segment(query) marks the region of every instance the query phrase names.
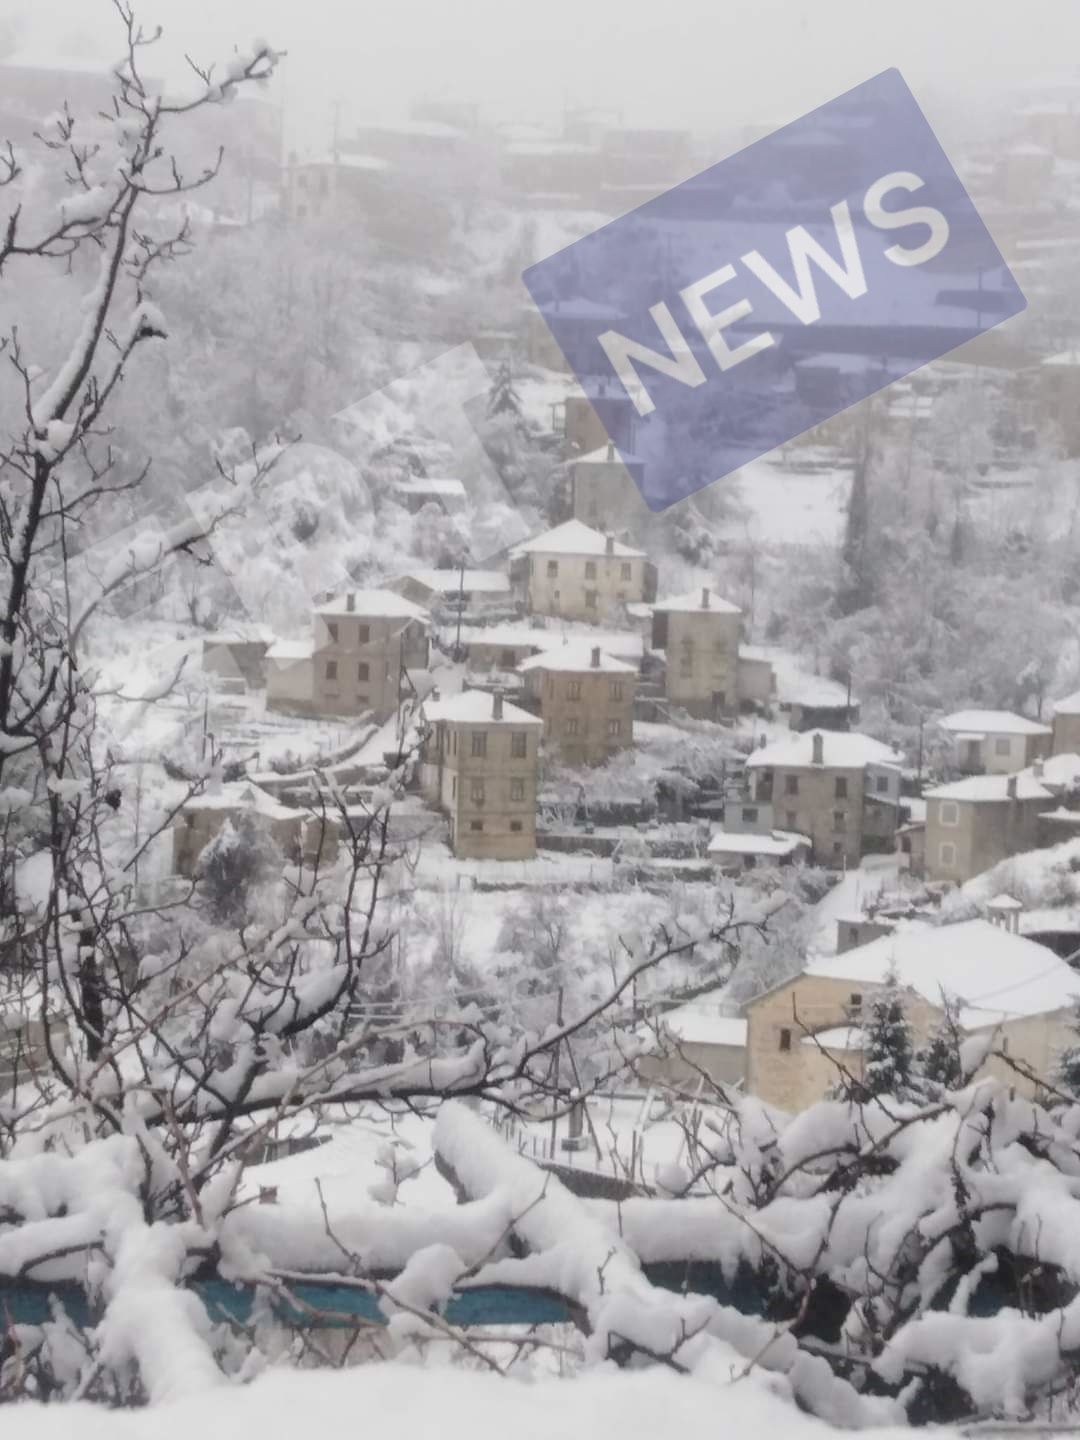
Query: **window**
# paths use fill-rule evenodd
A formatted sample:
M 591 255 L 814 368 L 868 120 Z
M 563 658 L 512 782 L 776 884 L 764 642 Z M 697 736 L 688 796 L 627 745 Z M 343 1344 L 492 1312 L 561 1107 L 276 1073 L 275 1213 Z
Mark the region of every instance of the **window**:
M 510 782 L 510 799 L 513 801 L 523 801 L 525 798 L 525 783 L 523 778 L 512 778 Z
M 505 670 L 514 669 L 516 662 L 516 651 L 504 649 L 501 653 L 500 664 L 500 668 Z
M 368 663 L 360 662 L 357 668 L 357 677 L 358 681 L 365 682 L 369 680 L 370 676 L 370 668 Z
M 326 662 L 325 673 L 325 679 L 329 682 L 337 680 L 337 662 L 333 660 Z
M 953 868 L 956 863 L 956 847 L 954 843 L 950 842 L 940 842 L 938 849 L 939 864 L 944 868 Z
M 887 793 L 889 789 L 889 777 L 884 774 L 880 774 L 875 777 L 875 786 L 877 793 Z
M 786 826 L 789 831 L 793 831 L 797 830 L 797 812 L 789 811 L 785 811 L 785 820 Z
M 856 1011 L 861 1008 L 863 998 L 861 992 L 852 992 L 849 997 L 849 1006 L 851 1010 Z
M 577 717 L 570 717 L 565 723 L 565 733 L 568 735 L 577 735 L 579 731 L 579 722 Z
M 843 842 L 838 840 L 833 842 L 832 851 L 833 857 L 838 860 L 842 858 L 844 851 Z
M 954 801 L 938 801 L 938 823 L 944 827 L 953 827 L 959 824 L 959 805 Z
M 848 782 L 847 777 L 836 777 L 835 782 L 835 799 L 848 798 Z
M 335 644 L 338 642 L 338 625 L 334 622 L 327 622 L 327 629 L 330 641 Z
M 546 573 L 549 578 L 554 578 L 558 576 L 558 564 L 557 560 L 549 560 L 547 563 L 547 569 Z
M 833 810 L 833 831 L 844 831 L 846 827 L 846 812 L 842 810 Z
M 452 800 L 456 800 L 457 796 L 457 778 L 455 775 L 452 779 L 452 794 L 451 796 Z
M 617 594 L 616 598 L 619 603 L 625 603 L 627 599 L 627 592 L 620 590 Z
M 585 579 L 595 579 L 597 573 L 595 561 L 587 561 L 585 565 Z
M 790 1028 L 782 1028 L 779 1033 L 779 1050 L 782 1052 L 790 1052 L 792 1045 L 792 1033 Z
M 685 677 L 693 675 L 693 651 L 692 647 L 688 642 L 684 642 L 683 648 L 680 657 L 680 674 Z
M 621 564 L 620 575 L 621 581 L 630 581 L 632 578 L 632 565 L 627 562 Z
M 1009 737 L 996 737 L 994 743 L 994 753 L 998 756 L 1006 756 L 1010 754 L 1011 748 L 1011 743 Z
M 366 624 L 362 624 L 357 627 L 357 640 L 359 644 L 367 644 L 370 640 L 370 626 Z
M 487 754 L 487 735 L 485 731 L 472 732 L 471 741 L 471 755 L 474 757 L 485 757 Z
M 799 791 L 799 781 L 798 776 L 789 774 L 785 778 L 785 793 L 788 795 L 798 795 Z
M 470 786 L 470 798 L 473 803 L 479 804 L 483 804 L 485 799 L 485 782 L 481 779 L 472 779 Z
M 744 823 L 757 823 L 759 814 L 757 807 L 743 806 L 741 813 L 741 818 Z
M 516 759 L 524 759 L 527 755 L 527 736 L 526 732 L 513 732 L 511 736 L 511 758 Z
M 470 820 L 470 830 L 473 832 L 483 832 L 483 820 Z
M 567 686 L 567 695 L 568 699 L 573 701 L 580 700 L 581 696 L 581 680 L 570 680 Z
M 621 719 L 609 719 L 607 726 L 608 734 L 612 736 L 619 736 L 621 733 Z
M 597 592 L 594 590 L 585 590 L 585 607 L 591 609 L 597 609 Z
M 612 701 L 621 701 L 623 698 L 623 686 L 621 681 L 613 681 L 609 683 L 609 699 Z
M 521 833 L 523 829 L 523 823 L 519 820 L 514 820 L 510 822 L 509 828 L 512 833 Z

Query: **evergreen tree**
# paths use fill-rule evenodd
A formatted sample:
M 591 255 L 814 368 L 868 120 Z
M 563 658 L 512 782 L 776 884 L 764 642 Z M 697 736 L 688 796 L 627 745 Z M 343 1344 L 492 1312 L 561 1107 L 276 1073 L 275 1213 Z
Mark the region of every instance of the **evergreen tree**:
M 868 1021 L 865 1026 L 864 1073 L 860 1089 L 864 1098 L 887 1095 L 896 1098 L 909 1098 L 913 1092 L 914 1052 L 911 1027 L 907 1018 L 903 994 L 895 971 L 891 969 L 886 977 L 885 986 L 870 1002 Z
M 917 1072 L 928 1093 L 932 1095 L 959 1087 L 963 1083 L 964 1075 L 960 1052 L 963 1034 L 959 1024 L 957 1004 L 953 999 L 945 998 L 942 1018 L 931 1030 L 925 1046 L 916 1057 Z M 1080 1078 L 1080 1063 L 1078 1063 L 1078 1078 Z
M 521 413 L 521 403 L 520 398 L 514 386 L 509 362 L 505 360 L 500 363 L 489 392 L 488 411 L 489 415 L 509 414 L 520 419 Z
M 196 873 L 198 891 L 214 924 L 232 927 L 240 926 L 249 919 L 252 905 L 259 889 L 281 873 L 285 861 L 281 851 L 266 828 L 252 815 L 243 813 L 227 820 L 199 856 Z
M 1080 1100 L 1080 1000 L 1074 1006 L 1073 1019 L 1071 1027 L 1076 1040 L 1062 1051 L 1058 1057 L 1053 1078 L 1054 1085 Z

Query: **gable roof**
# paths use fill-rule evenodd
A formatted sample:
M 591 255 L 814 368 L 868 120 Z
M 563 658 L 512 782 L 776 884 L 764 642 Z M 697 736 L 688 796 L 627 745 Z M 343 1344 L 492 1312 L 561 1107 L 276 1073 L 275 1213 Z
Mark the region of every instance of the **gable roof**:
M 953 733 L 988 734 L 1050 735 L 1050 727 L 1011 712 L 990 710 L 971 709 L 959 711 L 938 720 L 939 727 Z
M 977 1030 L 1011 1019 L 1050 1013 L 1070 1008 L 1080 989 L 1080 976 L 1047 948 L 979 918 L 951 925 L 934 926 L 910 924 L 839 955 L 816 957 L 803 973 L 870 985 L 883 983 L 892 968 L 901 984 L 940 1007 L 943 993 L 960 1000 L 960 1022 L 965 1030 Z
M 421 712 L 428 721 L 446 721 L 462 723 L 479 723 L 495 725 L 532 726 L 542 726 L 541 719 L 503 699 L 501 716 L 496 717 L 494 713 L 496 696 L 486 690 L 472 689 L 444 699 L 423 701 Z
M 654 602 L 652 610 L 661 612 L 702 613 L 712 613 L 734 615 L 742 615 L 740 607 L 725 599 L 710 587 L 701 587 L 685 594 Z
M 868 764 L 899 765 L 903 762 L 900 754 L 881 742 L 857 732 L 840 732 L 816 730 L 797 734 L 774 742 L 754 751 L 746 759 L 747 768 L 770 767 L 860 769 Z M 813 744 L 815 735 L 823 739 L 823 760 L 816 766 L 813 758 Z
M 456 595 L 461 589 L 466 592 L 504 594 L 511 590 L 511 582 L 505 572 L 479 569 L 466 569 L 463 576 L 459 569 L 414 569 L 401 576 L 397 582 L 412 581 L 438 595 Z
M 580 673 L 637 674 L 637 667 L 606 654 L 600 647 L 586 641 L 570 641 L 563 645 L 544 650 L 522 661 L 516 668 L 520 671 L 543 670 Z
M 576 519 L 571 519 L 515 547 L 510 553 L 512 557 L 532 553 L 559 555 L 568 554 L 591 556 L 601 556 L 608 553 L 608 536 Z M 612 555 L 624 558 L 644 558 L 645 552 L 628 546 L 618 541 L 613 541 Z
M 1054 714 L 1080 714 L 1080 691 L 1077 691 L 1052 703 Z
M 978 775 L 940 786 L 925 792 L 925 799 L 948 800 L 977 803 L 1003 802 L 1013 798 L 1021 800 L 1052 800 L 1053 793 L 1036 780 L 1030 770 L 1011 775 Z M 1010 796 L 1010 785 L 1015 782 L 1015 794 Z
M 722 829 L 713 830 L 707 850 L 708 854 L 733 854 L 775 856 L 785 857 L 800 848 L 809 848 L 812 842 L 801 834 L 779 830 L 772 830 L 768 833 L 746 832 L 729 832 Z

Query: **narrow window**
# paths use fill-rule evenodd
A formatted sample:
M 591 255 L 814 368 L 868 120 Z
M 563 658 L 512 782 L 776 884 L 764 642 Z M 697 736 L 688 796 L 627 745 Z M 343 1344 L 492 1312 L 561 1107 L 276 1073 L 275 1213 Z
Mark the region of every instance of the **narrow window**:
M 487 735 L 485 731 L 472 732 L 471 741 L 471 755 L 474 757 L 485 757 L 487 753 Z
M 790 1052 L 792 1045 L 792 1031 L 788 1028 L 782 1028 L 779 1033 L 779 1050 L 782 1052 Z
M 514 732 L 511 736 L 511 759 L 524 759 L 527 755 L 527 734 L 524 732 Z
M 523 801 L 525 798 L 525 781 L 521 778 L 512 778 L 510 782 L 510 797 L 511 801 Z

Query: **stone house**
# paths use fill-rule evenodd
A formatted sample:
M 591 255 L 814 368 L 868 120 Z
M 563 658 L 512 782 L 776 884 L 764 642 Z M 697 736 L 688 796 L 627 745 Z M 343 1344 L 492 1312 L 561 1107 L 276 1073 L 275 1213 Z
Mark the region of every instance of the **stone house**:
M 570 465 L 571 507 L 573 517 L 588 525 L 627 540 L 641 541 L 651 514 L 640 490 L 644 475 L 644 462 L 631 457 L 621 458 L 613 443 L 609 441 L 596 449 L 573 460 Z
M 764 833 L 756 831 L 729 831 L 720 829 L 712 834 L 707 849 L 708 858 L 723 873 L 734 874 L 763 865 L 786 866 L 806 859 L 811 849 L 810 841 L 804 836 L 774 829 Z
M 274 640 L 273 632 L 265 627 L 254 625 L 249 627 L 239 626 L 232 630 L 205 636 L 202 645 L 202 667 L 204 672 L 248 690 L 264 689 L 266 682 L 266 655 Z
M 626 605 L 649 601 L 655 598 L 656 572 L 644 553 L 573 519 L 511 550 L 511 576 L 525 600 L 528 612 L 597 624 L 620 615 Z
M 339 830 L 333 815 L 285 806 L 252 783 L 234 781 L 191 797 L 179 808 L 173 827 L 173 872 L 191 879 L 195 874 L 200 854 L 228 821 L 236 822 L 246 816 L 252 817 L 277 844 L 286 860 L 324 867 L 332 864 L 337 857 Z
M 916 1048 L 925 1043 L 931 1030 L 942 1020 L 944 999 L 957 1002 L 959 1024 L 965 1033 L 994 1036 L 994 1046 L 1021 1060 L 1038 1075 L 1050 1076 L 1057 1053 L 1069 1041 L 1073 997 L 1080 992 L 1080 977 L 1044 947 L 980 918 L 948 926 L 911 925 L 840 954 L 814 959 L 804 972 L 747 1004 L 747 1089 L 766 1102 L 794 1112 L 823 1099 L 845 1070 L 855 1079 L 862 1079 L 865 1036 L 862 1026 L 871 997 L 885 985 L 892 970 L 904 992 Z M 996 1055 L 990 1055 L 980 1070 L 1029 1095 L 1036 1089 Z
M 816 864 L 840 867 L 857 865 L 865 853 L 894 850 L 899 815 L 901 756 L 887 746 L 863 734 L 814 730 L 759 747 L 746 760 L 751 786 L 747 808 L 758 812 L 753 822 L 764 828 L 779 828 L 809 837 L 812 846 L 811 857 Z
M 271 709 L 303 714 L 356 716 L 368 714 L 379 724 L 391 717 L 410 690 L 408 671 L 427 669 L 429 659 L 428 618 L 426 610 L 390 590 L 374 589 L 347 592 L 315 609 L 312 641 L 278 641 L 267 653 L 267 706 Z
M 1010 712 L 979 710 L 965 710 L 944 717 L 938 723 L 949 743 L 951 768 L 964 775 L 1015 773 L 1050 753 L 1051 727 Z
M 1055 755 L 1080 753 L 1080 691 L 1078 691 L 1053 703 L 1051 753 Z
M 516 673 L 523 662 L 535 655 L 558 649 L 569 642 L 582 641 L 600 645 L 604 652 L 640 670 L 644 651 L 644 641 L 637 631 L 596 630 L 592 627 L 559 625 L 542 626 L 525 623 L 508 623 L 500 625 L 463 627 L 461 638 L 468 670 L 477 676 L 496 675 L 508 684 L 521 686 L 523 677 Z
M 446 699 L 427 699 L 422 706 L 421 785 L 426 799 L 447 814 L 451 849 L 458 858 L 521 860 L 535 856 L 536 808 L 539 739 L 542 721 L 504 699 L 501 694 L 471 689 Z
M 1029 772 L 1013 775 L 977 775 L 926 791 L 925 873 L 927 880 L 962 884 L 1010 856 L 1036 848 L 1040 842 L 1040 815 L 1054 808 L 1054 793 Z
M 739 641 L 742 613 L 739 608 L 705 587 L 688 595 L 657 601 L 653 607 L 652 648 L 666 651 L 666 695 L 670 703 L 697 718 L 717 719 L 739 712 Z
M 696 1094 L 702 1089 L 702 1077 L 717 1085 L 741 1088 L 745 1077 L 746 1059 L 747 1021 L 732 1004 L 702 996 L 688 1003 L 658 1014 L 641 1031 L 651 1051 L 640 1056 L 635 1065 L 636 1074 L 645 1084 L 665 1086 Z
M 533 656 L 518 667 L 525 679 L 527 696 L 538 706 L 543 724 L 543 742 L 567 765 L 596 765 L 604 763 L 610 756 L 633 744 L 634 705 L 638 675 L 635 667 L 605 654 L 598 646 L 578 641 Z

